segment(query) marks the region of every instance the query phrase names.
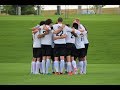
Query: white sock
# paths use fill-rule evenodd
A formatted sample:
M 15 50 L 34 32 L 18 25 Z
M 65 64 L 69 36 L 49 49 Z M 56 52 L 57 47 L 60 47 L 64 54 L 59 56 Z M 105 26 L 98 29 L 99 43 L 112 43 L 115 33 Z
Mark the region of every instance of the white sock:
M 48 74 L 48 70 L 50 65 L 50 59 L 47 59 L 46 62 L 46 74 Z
M 56 72 L 58 72 L 59 66 L 59 62 L 58 61 L 54 61 L 54 67 Z
M 60 72 L 63 73 L 64 65 L 64 60 L 61 60 L 60 63 Z
M 45 60 L 42 60 L 42 71 L 44 75 L 45 73 Z
M 40 62 L 40 73 L 44 73 L 42 71 L 42 62 Z
M 87 60 L 83 61 L 83 73 L 86 74 L 86 65 L 87 67 L 86 63 L 87 65 L 86 61 Z
M 74 60 L 72 60 L 72 64 L 73 68 L 77 68 L 76 61 Z
M 40 62 L 38 60 L 36 63 L 36 71 L 35 72 L 36 74 L 39 73 L 40 66 Z
M 79 61 L 80 69 L 80 74 L 84 73 L 83 72 L 83 61 Z
M 71 66 L 71 62 L 69 62 L 67 63 L 68 71 L 69 72 L 71 72 L 72 67 Z
M 36 64 L 36 62 L 34 61 L 32 61 L 32 73 L 35 74 Z
M 52 72 L 55 72 L 54 67 L 54 61 L 52 61 Z

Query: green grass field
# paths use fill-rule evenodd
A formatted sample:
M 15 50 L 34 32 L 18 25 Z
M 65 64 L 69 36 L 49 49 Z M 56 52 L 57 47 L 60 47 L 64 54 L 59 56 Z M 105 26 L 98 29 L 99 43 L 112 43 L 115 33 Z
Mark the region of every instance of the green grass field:
M 51 18 L 54 22 L 54 24 L 59 16 L 0 16 L 0 83 L 1 85 L 5 84 L 9 85 L 18 84 L 23 85 L 23 84 L 52 85 L 74 85 L 72 84 L 79 85 L 87 84 L 94 85 L 104 84 L 111 85 L 120 84 L 120 34 L 120 29 L 119 31 L 120 25 L 120 15 L 75 15 L 73 16 L 69 16 L 69 19 L 64 19 L 64 23 L 67 23 L 72 24 L 73 19 L 78 18 L 82 21 L 80 22 L 85 25 L 89 31 L 88 34 L 90 35 L 88 36 L 90 44 L 88 52 L 88 61 L 87 74 L 85 75 L 75 75 L 71 76 L 65 75 L 58 76 L 52 75 L 31 75 L 30 72 L 30 65 L 32 57 L 32 40 L 31 29 L 28 29 L 34 27 L 35 25 L 39 23 L 39 21 L 49 18 Z

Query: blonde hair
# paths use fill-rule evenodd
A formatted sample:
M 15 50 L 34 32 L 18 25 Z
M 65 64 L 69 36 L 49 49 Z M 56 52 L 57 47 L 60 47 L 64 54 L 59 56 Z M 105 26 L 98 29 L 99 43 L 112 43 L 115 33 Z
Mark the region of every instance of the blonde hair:
M 74 20 L 73 23 L 77 23 L 80 24 L 80 20 L 78 18 Z

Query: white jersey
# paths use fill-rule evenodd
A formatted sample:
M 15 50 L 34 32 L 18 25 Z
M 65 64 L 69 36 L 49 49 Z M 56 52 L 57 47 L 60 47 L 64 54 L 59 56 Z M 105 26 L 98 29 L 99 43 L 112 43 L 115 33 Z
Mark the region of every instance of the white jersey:
M 85 48 L 84 41 L 84 37 L 83 39 L 84 35 L 77 34 L 77 37 L 75 39 L 75 45 L 77 49 Z
M 71 32 L 73 30 L 71 29 L 67 26 L 65 26 L 62 31 L 61 30 L 58 34 L 54 34 L 54 38 L 56 36 L 60 36 L 66 34 L 67 36 L 67 32 Z M 64 37 L 63 39 L 60 39 L 54 40 L 55 45 L 56 44 L 66 44 L 66 39 Z M 55 24 L 54 26 L 53 24 L 53 29 L 55 30 L 59 30 L 57 29 L 63 25 L 61 24 Z
M 52 31 L 50 27 L 51 26 L 46 25 L 47 28 L 49 28 L 49 33 L 43 37 L 41 39 L 41 44 L 44 45 L 52 45 L 53 40 L 52 35 Z M 41 31 L 41 34 L 45 33 L 47 31 L 43 29 L 44 25 L 41 27 L 40 33 Z
M 75 44 L 75 37 L 71 32 L 67 32 L 67 37 L 64 39 L 66 39 L 66 43 L 71 43 Z M 81 34 L 81 32 L 77 30 L 75 30 L 76 35 L 77 34 Z
M 88 44 L 89 43 L 87 35 L 87 34 L 88 33 L 84 34 L 84 44 Z M 79 26 L 79 29 L 84 29 L 86 31 L 83 25 L 81 23 Z
M 41 39 L 36 37 L 39 35 L 40 31 L 38 31 L 38 32 L 34 34 L 35 33 L 32 34 L 33 38 L 33 48 L 41 48 Z

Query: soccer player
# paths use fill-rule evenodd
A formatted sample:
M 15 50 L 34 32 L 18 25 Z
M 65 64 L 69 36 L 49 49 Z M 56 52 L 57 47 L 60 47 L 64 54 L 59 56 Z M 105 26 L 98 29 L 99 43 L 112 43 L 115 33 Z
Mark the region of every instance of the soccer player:
M 75 19 L 75 22 L 78 23 L 79 27 L 78 25 L 80 31 L 87 31 L 87 33 L 85 33 L 85 35 L 83 37 L 84 42 L 85 46 L 85 55 L 84 59 L 86 60 L 83 61 L 84 65 L 83 70 L 83 74 L 87 74 L 86 73 L 87 59 L 86 58 L 88 49 L 89 43 L 87 36 L 88 32 L 86 28 L 86 27 L 81 24 L 79 19 Z
M 67 32 L 67 37 L 65 38 L 66 40 L 66 56 L 67 62 L 66 60 L 67 66 L 68 75 L 72 75 L 74 72 L 75 74 L 77 70 L 76 64 L 76 60 L 75 62 L 74 57 L 76 53 L 75 41 L 75 37 L 77 37 L 77 35 L 73 32 Z M 73 29 L 69 26 L 71 25 L 65 24 L 70 28 L 68 29 Z M 72 68 L 73 66 L 74 70 L 72 74 Z
M 52 20 L 51 19 L 47 19 L 45 22 L 45 24 L 42 28 L 41 26 L 41 31 L 40 29 L 41 33 L 39 36 L 43 36 L 41 38 L 41 43 L 42 47 L 41 45 L 42 49 L 42 68 L 43 74 L 49 74 L 49 71 L 48 70 L 50 66 L 50 60 L 52 52 L 52 41 L 53 43 L 52 38 L 51 26 Z M 45 28 L 49 29 L 47 30 L 43 29 Z
M 82 32 L 81 34 L 77 34 L 77 37 L 75 39 L 75 44 L 77 51 L 76 49 L 77 53 L 77 56 L 79 60 L 80 70 L 80 74 L 83 74 L 83 66 L 84 64 L 83 63 L 85 55 L 85 47 L 83 39 L 83 37 L 86 32 L 87 31 Z M 73 27 L 76 29 L 80 29 L 78 27 L 78 24 L 77 23 L 73 23 Z
M 53 28 L 56 32 L 60 27 L 61 29 L 61 31 L 56 34 L 54 34 L 54 45 L 55 43 L 54 49 L 54 53 L 55 57 L 54 55 L 55 59 L 54 64 L 55 66 L 56 74 L 60 74 L 58 73 L 63 74 L 64 66 L 65 62 L 63 61 L 65 61 L 66 49 L 66 39 L 65 39 L 67 36 L 67 32 L 73 32 L 74 30 L 63 24 L 62 25 L 63 20 L 60 16 L 58 19 L 58 24 L 53 25 Z M 60 58 L 60 72 L 59 69 L 59 56 Z
M 38 25 L 32 29 L 32 33 L 33 39 L 32 37 L 33 41 L 33 59 L 31 63 L 31 73 L 35 74 L 39 74 L 40 65 L 40 61 L 42 56 L 41 47 L 41 41 L 38 37 L 38 36 L 40 32 L 40 25 L 43 25 L 44 23 L 44 21 L 41 21 L 39 25 Z
M 54 24 L 53 27 L 53 28 L 55 31 L 59 29 L 60 29 L 62 30 L 58 33 L 53 35 L 55 36 L 53 37 L 54 41 L 54 45 L 55 43 L 54 48 L 54 58 L 55 62 L 54 60 L 55 74 L 59 75 L 57 74 L 60 74 L 58 73 L 63 74 L 64 64 L 64 59 L 66 58 L 64 58 L 66 50 L 66 41 L 65 40 L 66 36 L 66 32 L 67 31 L 63 30 L 63 23 L 62 25 L 63 20 L 60 16 L 58 19 L 58 24 Z M 60 69 L 59 66 L 59 56 L 60 58 Z

